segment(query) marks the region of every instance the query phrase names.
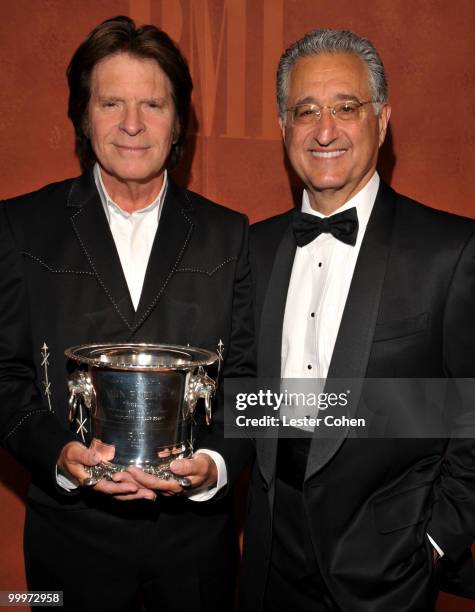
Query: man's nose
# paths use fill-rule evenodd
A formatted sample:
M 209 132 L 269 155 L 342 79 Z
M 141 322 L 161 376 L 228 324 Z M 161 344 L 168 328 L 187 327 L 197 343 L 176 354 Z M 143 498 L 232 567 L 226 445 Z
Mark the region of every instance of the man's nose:
M 125 107 L 120 125 L 120 129 L 127 133 L 128 135 L 133 136 L 137 135 L 144 130 L 144 125 L 139 106 L 134 104 L 130 104 Z
M 323 107 L 320 119 L 315 122 L 313 137 L 320 145 L 325 146 L 330 145 L 338 136 L 338 130 L 335 119 L 331 112 L 331 110 Z

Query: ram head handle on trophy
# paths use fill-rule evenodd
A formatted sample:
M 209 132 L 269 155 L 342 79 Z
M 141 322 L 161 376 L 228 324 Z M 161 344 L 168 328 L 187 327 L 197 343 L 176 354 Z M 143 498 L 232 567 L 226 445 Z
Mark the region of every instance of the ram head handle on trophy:
M 198 400 L 203 398 L 205 407 L 205 414 L 206 424 L 210 426 L 212 415 L 212 402 L 216 389 L 216 382 L 208 376 L 202 367 L 200 367 L 196 375 L 191 374 L 188 383 L 188 389 L 186 399 L 187 410 L 189 415 L 193 415 Z

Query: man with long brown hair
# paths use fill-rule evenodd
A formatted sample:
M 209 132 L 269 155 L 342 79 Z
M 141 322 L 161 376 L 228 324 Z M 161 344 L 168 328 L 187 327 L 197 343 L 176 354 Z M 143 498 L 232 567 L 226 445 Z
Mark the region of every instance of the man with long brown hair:
M 82 486 L 88 475 L 85 469 L 105 459 L 100 447 L 88 448 L 68 426 L 65 347 L 92 342 L 156 342 L 219 349 L 223 360 L 222 377 L 252 374 L 252 325 L 249 271 L 247 256 L 247 221 L 244 217 L 177 186 L 167 172 L 181 157 L 188 120 L 192 83 L 185 59 L 167 35 L 154 26 L 137 27 L 128 17 L 116 17 L 97 26 L 75 52 L 68 69 L 69 113 L 76 133 L 76 149 L 84 174 L 3 203 L 0 209 L 0 387 L 2 411 L 0 436 L 3 445 L 32 471 L 32 483 L 28 495 L 25 532 L 25 555 L 29 589 L 63 591 L 65 610 L 132 610 L 140 590 L 146 608 L 163 611 L 196 610 L 223 612 L 231 607 L 236 553 L 235 535 L 226 495 L 209 505 L 196 502 L 214 494 L 226 479 L 224 463 L 212 450 L 172 463 L 172 470 L 188 478 L 196 492 L 190 501 L 177 481 L 147 477 L 138 470 L 120 473 L 91 487 Z M 44 367 L 49 366 L 47 393 L 42 395 Z

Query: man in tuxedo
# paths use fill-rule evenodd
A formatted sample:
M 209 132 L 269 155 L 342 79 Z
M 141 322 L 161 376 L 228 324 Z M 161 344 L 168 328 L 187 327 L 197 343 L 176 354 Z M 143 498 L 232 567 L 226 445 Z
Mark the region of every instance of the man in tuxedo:
M 223 460 L 211 450 L 202 449 L 191 458 L 174 461 L 170 469 L 192 482 L 190 494 L 175 480 L 161 480 L 131 468 L 93 486 L 83 486 L 88 475 L 85 468 L 110 458 L 109 450 L 98 444 L 89 448 L 81 438 L 84 422 L 71 432 L 68 422 L 67 364 L 64 348 L 94 342 L 154 342 L 196 346 L 220 352 L 220 376 L 251 375 L 253 342 L 250 273 L 247 252 L 247 221 L 244 216 L 219 206 L 176 185 L 166 171 L 179 160 L 185 141 L 192 87 L 187 62 L 167 35 L 152 25 L 136 28 L 133 20 L 118 16 L 99 25 L 77 49 L 68 68 L 69 114 L 75 128 L 77 151 L 84 172 L 80 178 L 63 181 L 3 203 L 0 209 L 0 438 L 4 446 L 31 470 L 32 480 L 28 495 L 25 530 L 25 553 L 28 589 L 63 591 L 66 610 L 133 610 L 139 590 L 146 608 L 166 612 L 187 609 L 222 612 L 231 608 L 236 556 L 236 539 L 227 496 L 209 504 L 197 503 L 213 496 L 225 477 Z
M 474 377 L 475 367 L 475 222 L 431 209 L 394 192 L 376 173 L 378 153 L 386 134 L 390 113 L 383 65 L 372 43 L 348 31 L 316 30 L 291 45 L 281 57 L 276 81 L 281 131 L 290 164 L 305 186 L 300 211 L 290 211 L 255 225 L 251 232 L 251 266 L 255 288 L 259 376 L 286 379 L 337 379 Z M 348 437 L 348 426 L 330 434 L 316 426 L 310 434 L 296 429 L 292 439 L 264 437 L 256 439 L 257 453 L 249 493 L 241 584 L 242 612 L 306 612 L 325 611 L 362 612 L 419 612 L 433 610 L 442 567 L 463 570 L 475 591 L 470 545 L 475 535 L 475 447 L 473 439 Z M 352 387 L 352 417 L 361 411 L 362 385 Z M 393 398 L 379 398 L 382 413 L 395 406 Z

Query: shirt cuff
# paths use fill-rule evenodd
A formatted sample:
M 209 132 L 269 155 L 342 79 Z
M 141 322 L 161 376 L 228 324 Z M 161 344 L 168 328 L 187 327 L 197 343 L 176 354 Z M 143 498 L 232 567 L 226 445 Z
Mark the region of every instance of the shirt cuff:
M 433 547 L 437 552 L 439 556 L 439 558 L 442 558 L 444 556 L 444 552 L 442 550 L 427 532 L 426 534 L 430 542 Z
M 64 474 L 59 472 L 57 465 L 56 467 L 56 481 L 59 487 L 64 489 L 69 492 L 74 490 L 79 487 L 79 483 L 76 479 L 71 476 L 67 476 Z
M 207 501 L 215 496 L 217 492 L 227 485 L 227 471 L 225 462 L 221 454 L 215 451 L 207 449 L 198 449 L 195 454 L 205 454 L 209 455 L 216 465 L 218 475 L 216 485 L 209 487 L 205 487 L 201 489 L 195 489 L 186 494 L 189 499 L 196 502 L 202 502 Z

